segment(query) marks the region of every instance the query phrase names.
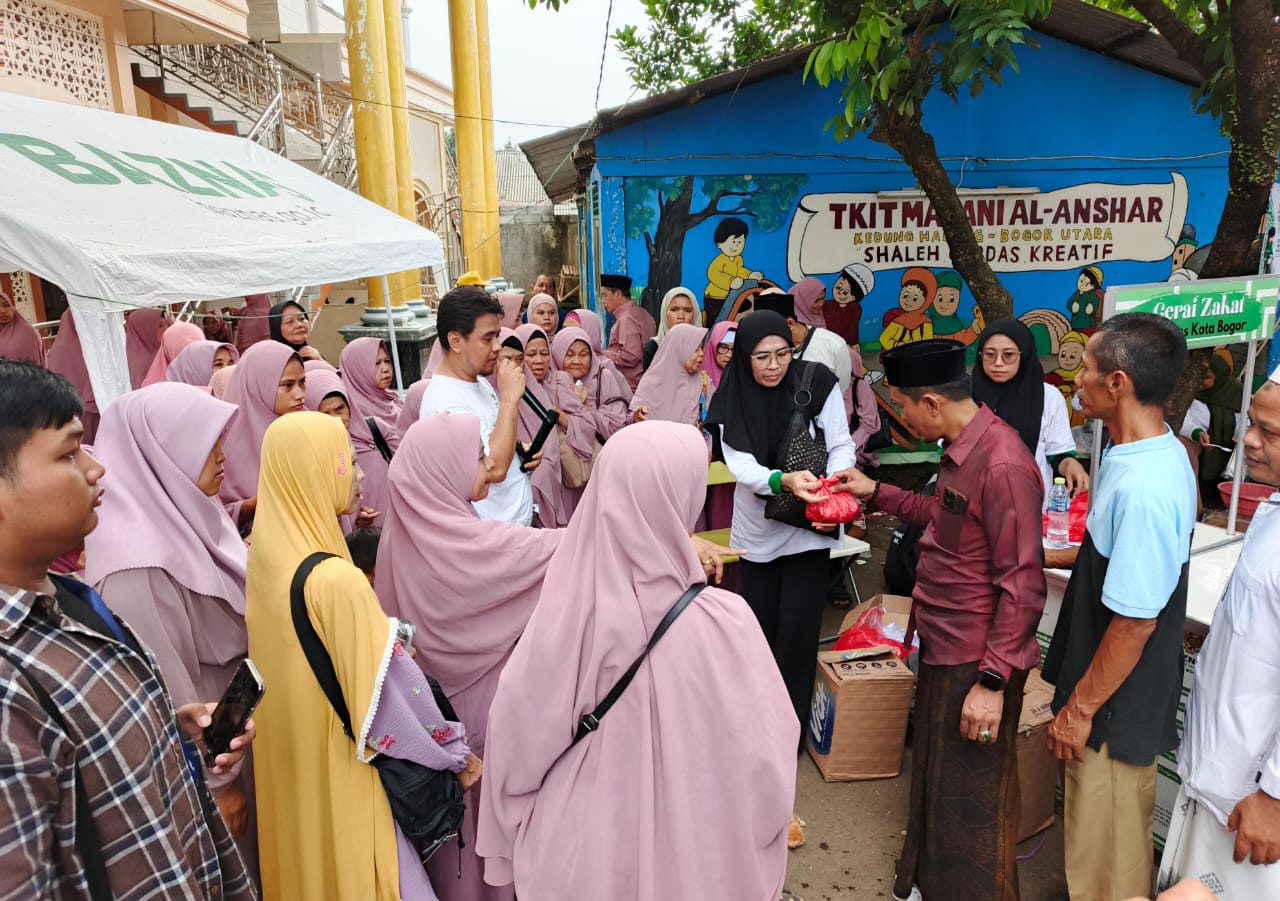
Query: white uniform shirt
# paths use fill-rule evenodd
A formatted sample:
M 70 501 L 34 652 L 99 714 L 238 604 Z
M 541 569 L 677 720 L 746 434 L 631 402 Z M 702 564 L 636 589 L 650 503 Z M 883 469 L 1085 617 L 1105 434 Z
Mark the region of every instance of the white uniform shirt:
M 436 373 L 424 391 L 420 411 L 421 418 L 440 413 L 458 413 L 474 415 L 481 419 L 481 439 L 486 453 L 489 453 L 489 440 L 498 418 L 499 400 L 492 386 L 484 379 L 468 382 Z M 518 457 L 513 459 L 502 482 L 490 485 L 488 497 L 472 503 L 480 519 L 507 522 L 528 526 L 532 523 L 533 506 L 530 476 L 521 471 Z
M 1069 415 L 1065 398 L 1057 387 L 1044 383 L 1044 402 L 1038 443 L 1035 452 L 1035 461 L 1041 472 L 1044 488 L 1043 508 L 1047 509 L 1049 496 L 1055 474 L 1049 465 L 1049 457 L 1075 451 L 1076 445 L 1070 428 Z
M 765 518 L 764 511 L 767 498 L 773 495 L 768 482 L 772 471 L 759 463 L 753 454 L 732 448 L 722 437 L 722 446 L 726 465 L 736 478 L 730 546 L 745 550 L 744 559 L 753 562 L 769 562 L 779 557 L 814 550 L 828 550 L 838 545 L 828 535 L 798 528 Z M 840 388 L 832 388 L 815 422 L 824 429 L 828 450 L 827 472 L 815 475 L 826 475 L 855 466 L 855 449 L 850 436 Z
M 813 327 L 802 354 L 798 348 L 794 358 L 820 363 L 833 372 L 837 377 L 842 395 L 850 390 L 852 375 L 852 363 L 848 346 L 842 337 L 822 327 Z
M 1179 772 L 1189 796 L 1213 812 L 1223 826 L 1239 800 L 1259 789 L 1274 797 L 1280 797 L 1280 652 L 1280 518 L 1280 491 L 1258 507 L 1247 531 L 1237 563 L 1213 618 L 1212 626 L 1198 658 L 1179 757 Z

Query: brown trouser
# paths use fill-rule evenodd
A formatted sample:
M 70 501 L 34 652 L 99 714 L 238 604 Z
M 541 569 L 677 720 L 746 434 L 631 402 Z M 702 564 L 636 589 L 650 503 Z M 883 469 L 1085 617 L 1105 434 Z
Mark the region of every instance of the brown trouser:
M 1069 761 L 1066 765 L 1064 811 L 1065 868 L 1071 901 L 1120 901 L 1134 897 L 1150 897 L 1152 888 L 1153 850 L 1152 826 L 1157 765 L 1137 766 L 1111 760 L 1105 744 L 1099 752 L 1086 747 L 1084 762 Z

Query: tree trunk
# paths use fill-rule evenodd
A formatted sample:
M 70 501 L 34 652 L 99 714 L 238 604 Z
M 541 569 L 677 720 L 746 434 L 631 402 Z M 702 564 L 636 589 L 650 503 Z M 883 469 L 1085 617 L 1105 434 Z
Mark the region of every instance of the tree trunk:
M 682 178 L 680 192 L 669 198 L 658 197 L 659 219 L 650 248 L 648 281 L 641 299 L 641 306 L 657 319 L 665 287 L 681 284 L 683 260 L 683 247 L 685 236 L 691 225 L 691 208 L 694 179 L 691 175 Z
M 964 278 L 988 322 L 1014 317 L 1012 297 L 991 268 L 956 191 L 955 186 L 939 158 L 934 140 L 923 127 L 919 115 L 905 118 L 878 104 L 876 112 L 876 124 L 869 137 L 894 149 L 907 164 L 931 202 L 949 246 L 952 266 Z
M 1277 173 L 1277 150 L 1280 146 L 1280 51 L 1277 47 L 1278 31 L 1270 0 L 1235 0 L 1229 10 L 1235 73 L 1235 94 L 1230 110 L 1229 189 L 1216 235 L 1201 277 L 1208 278 L 1256 274 L 1258 264 L 1256 238 Z

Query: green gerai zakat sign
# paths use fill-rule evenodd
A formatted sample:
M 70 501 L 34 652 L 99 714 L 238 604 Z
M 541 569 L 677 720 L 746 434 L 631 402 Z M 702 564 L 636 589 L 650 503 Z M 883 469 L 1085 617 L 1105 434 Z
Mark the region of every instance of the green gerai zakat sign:
M 1280 289 L 1280 278 L 1272 276 L 1246 279 L 1221 279 L 1173 284 L 1162 284 L 1115 287 L 1110 293 L 1107 315 L 1144 312 L 1168 318 L 1180 326 L 1186 335 L 1188 346 L 1194 348 L 1270 338 L 1274 326 L 1277 300 Z

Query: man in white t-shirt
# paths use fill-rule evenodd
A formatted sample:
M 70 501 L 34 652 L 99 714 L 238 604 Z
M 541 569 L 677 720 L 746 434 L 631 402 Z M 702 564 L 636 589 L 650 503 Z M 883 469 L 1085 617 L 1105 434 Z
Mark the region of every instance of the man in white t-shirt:
M 444 357 L 423 394 L 420 412 L 421 418 L 440 413 L 460 413 L 479 416 L 491 488 L 486 498 L 472 503 L 480 518 L 530 526 L 534 512 L 529 474 L 542 459 L 539 453 L 522 468 L 516 457 L 518 410 L 526 387 L 523 367 L 510 360 L 499 363 L 501 305 L 479 288 L 465 287 L 448 292 L 441 300 L 437 312 L 437 340 L 443 343 Z M 496 372 L 498 389 L 496 393 L 485 377 Z

